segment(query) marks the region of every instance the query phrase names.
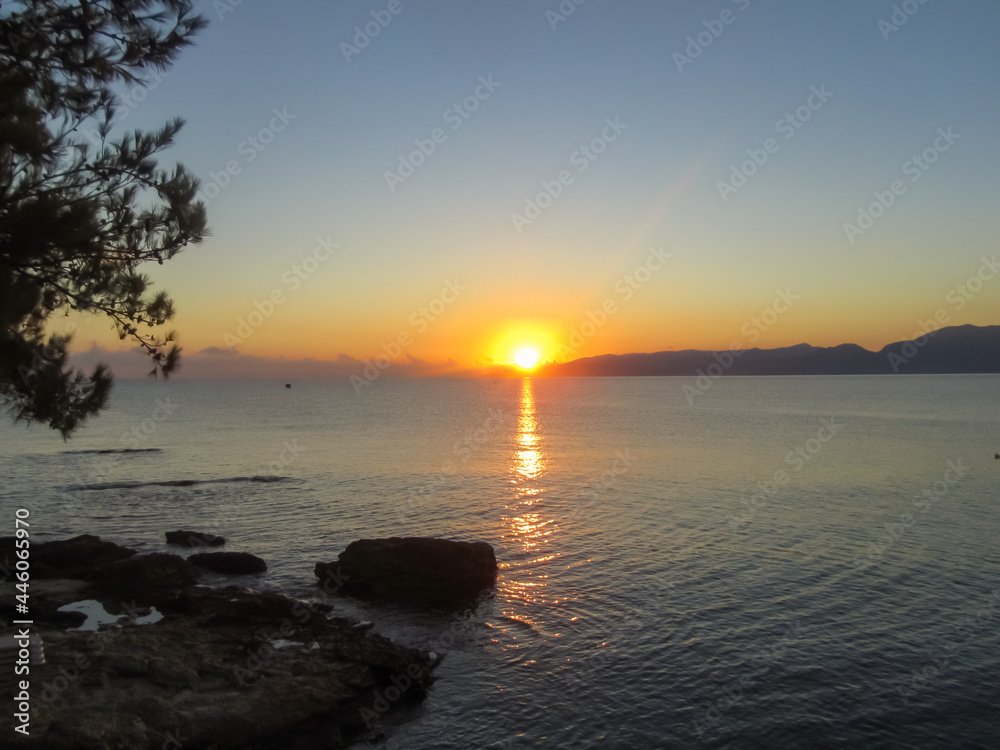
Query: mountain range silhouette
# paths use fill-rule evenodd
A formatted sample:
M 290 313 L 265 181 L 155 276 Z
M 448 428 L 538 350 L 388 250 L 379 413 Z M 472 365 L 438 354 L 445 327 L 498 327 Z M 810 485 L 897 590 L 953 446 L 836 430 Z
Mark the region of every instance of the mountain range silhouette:
M 1000 325 L 985 326 L 963 325 L 936 329 L 914 340 L 891 343 L 879 351 L 871 351 L 855 344 L 844 344 L 832 347 L 818 347 L 807 344 L 771 349 L 752 348 L 739 352 L 690 350 L 614 355 L 610 354 L 543 365 L 536 375 L 558 377 L 603 376 L 624 376 L 773 375 L 933 374 L 1000 373 Z

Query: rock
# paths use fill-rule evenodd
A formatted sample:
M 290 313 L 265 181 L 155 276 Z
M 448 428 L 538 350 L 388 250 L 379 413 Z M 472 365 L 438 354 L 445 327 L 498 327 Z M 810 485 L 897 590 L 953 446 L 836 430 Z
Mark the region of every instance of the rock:
M 200 573 L 194 565 L 177 555 L 162 553 L 153 553 L 137 556 L 100 567 L 94 574 L 104 587 L 126 594 L 137 593 L 157 594 L 165 591 L 185 588 L 196 584 Z
M 340 592 L 361 597 L 385 597 L 407 600 L 424 604 L 456 604 L 472 600 L 484 589 L 494 586 L 497 567 L 494 551 L 489 544 L 482 542 L 463 542 L 423 537 L 394 538 L 353 541 L 338 557 L 338 562 L 316 564 L 314 572 L 321 581 L 335 581 Z
M 193 548 L 205 546 L 221 546 L 225 544 L 225 540 L 223 537 L 210 534 L 184 530 L 165 532 L 167 543 L 189 548 Z
M 47 750 L 69 750 L 73 748 L 98 748 L 110 750 L 154 750 L 154 746 L 146 738 L 146 728 L 140 719 L 134 716 L 123 717 L 103 706 L 94 706 L 92 711 L 85 713 L 80 712 L 73 715 L 70 726 L 63 728 L 55 721 L 55 731 L 50 730 L 54 740 L 52 744 L 46 746 Z M 60 735 L 69 734 L 73 739 L 73 743 L 61 741 Z M 37 734 L 36 726 L 32 723 L 32 735 Z
M 85 579 L 89 578 L 97 567 L 134 556 L 136 551 L 110 542 L 106 542 L 93 535 L 81 535 L 70 539 L 32 544 L 30 550 L 31 578 L 36 579 L 64 578 Z M 15 559 L 13 537 L 0 538 L 0 556 L 12 570 Z
M 29 605 L 31 618 L 36 626 L 65 627 L 63 628 L 78 627 L 86 621 L 86 615 L 80 612 L 70 611 L 59 611 L 60 607 L 70 603 L 91 598 L 91 593 L 95 590 L 92 582 L 75 579 L 32 578 L 29 589 L 30 597 Z M 19 593 L 15 588 L 15 584 L 13 580 L 7 583 L 0 583 L 0 600 L 14 601 L 15 594 Z
M 190 589 L 179 592 L 173 600 L 163 603 L 163 611 L 169 614 L 191 615 L 200 614 L 205 621 L 215 625 L 264 623 L 277 620 L 307 619 L 305 605 L 273 592 L 264 592 L 259 594 L 233 586 L 228 586 L 221 590 L 233 594 L 223 607 L 213 607 L 210 611 L 199 612 L 199 608 L 204 606 L 204 592 L 199 589 Z M 331 608 L 324 605 L 311 605 L 307 612 L 325 615 Z
M 424 652 L 399 646 L 381 636 L 357 631 L 350 622 L 328 618 L 321 608 L 276 594 L 255 594 L 233 587 L 216 589 L 195 586 L 177 594 L 187 600 L 187 614 L 175 613 L 152 625 L 130 626 L 99 633 L 44 631 L 46 663 L 32 667 L 31 735 L 25 738 L 13 732 L 11 711 L 0 714 L 0 735 L 11 739 L 10 747 L 34 750 L 127 749 L 174 747 L 269 750 L 320 747 L 337 749 L 372 735 L 387 712 L 424 697 L 433 681 L 431 658 Z M 244 619 L 232 613 L 256 612 L 259 617 Z M 278 649 L 277 640 L 291 643 Z
M 253 554 L 233 552 L 216 552 L 214 553 L 202 553 L 191 555 L 187 561 L 199 566 L 216 572 L 235 575 L 263 573 L 267 570 L 266 562 Z
M 14 573 L 16 572 L 15 565 L 16 560 L 15 543 L 15 537 L 0 537 L 0 581 L 13 580 Z
M 140 655 L 134 654 L 123 654 L 110 657 L 106 663 L 108 670 L 124 677 L 141 677 L 148 673 L 150 665 L 150 659 Z

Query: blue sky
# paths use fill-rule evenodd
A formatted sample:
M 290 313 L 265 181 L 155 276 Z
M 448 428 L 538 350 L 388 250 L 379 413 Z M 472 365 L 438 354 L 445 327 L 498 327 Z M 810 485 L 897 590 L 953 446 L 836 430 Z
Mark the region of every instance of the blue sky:
M 557 346 L 655 246 L 672 257 L 577 354 L 727 347 L 749 316 L 772 304 L 777 289 L 792 288 L 800 298 L 757 345 L 860 343 L 873 348 L 910 335 L 996 248 L 995 176 L 1000 140 L 998 96 L 1000 5 L 985 0 L 809 3 L 785 1 L 511 3 L 489 2 L 219 2 L 197 4 L 211 25 L 131 111 L 123 126 L 152 127 L 177 114 L 188 122 L 168 160 L 180 160 L 209 186 L 231 161 L 240 169 L 208 203 L 213 237 L 153 274 L 179 303 L 178 327 L 189 352 L 216 345 L 276 287 L 290 294 L 280 308 L 236 348 L 259 357 L 367 358 L 408 326 L 411 313 L 438 294 L 445 279 L 458 279 L 469 288 L 406 352 L 423 359 L 472 365 L 506 357 L 496 342 L 533 331 Z M 870 228 L 850 242 L 843 227 L 898 179 L 906 188 Z M 293 291 L 280 280 L 285 271 L 311 254 L 319 236 L 335 240 L 340 248 Z M 954 323 L 995 324 L 1000 281 L 954 314 Z M 519 227 L 511 218 L 564 172 L 572 178 L 536 219 Z M 439 143 L 407 179 L 389 186 L 386 175 L 439 129 Z M 720 185 L 771 137 L 773 150 L 742 186 L 722 197 Z M 940 128 L 956 135 L 915 182 L 904 170 L 911 158 L 934 146 Z M 275 109 L 291 117 L 250 162 L 248 139 L 272 123 Z M 608 134 L 608 120 L 621 126 L 584 171 L 578 149 Z M 366 24 L 380 31 L 363 49 L 344 55 Z M 77 344 L 112 344 L 96 325 Z M 452 107 L 471 98 L 476 110 L 459 121 Z M 809 118 L 779 129 L 778 121 L 798 110 Z M 677 55 L 690 51 L 690 36 L 701 53 L 679 67 Z

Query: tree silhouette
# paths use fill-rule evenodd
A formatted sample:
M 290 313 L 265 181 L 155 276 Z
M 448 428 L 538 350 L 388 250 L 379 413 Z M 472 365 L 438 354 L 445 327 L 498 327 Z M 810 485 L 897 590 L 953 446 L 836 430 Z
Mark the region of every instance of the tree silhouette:
M 45 422 L 67 438 L 83 420 L 104 408 L 114 379 L 105 365 L 98 365 L 89 376 L 67 365 L 70 333 L 48 333 L 54 316 L 76 310 L 109 316 L 122 339 L 132 338 L 153 361 L 152 375 L 168 375 L 178 367 L 180 349 L 173 342 L 174 334 L 155 331 L 173 316 L 173 304 L 164 292 L 149 292 L 149 278 L 137 271 L 143 263 L 162 263 L 207 234 L 205 206 L 194 198 L 199 184 L 180 164 L 170 171 L 159 168 L 155 156 L 171 145 L 183 122 L 176 118 L 156 132 L 131 131 L 111 139 L 112 126 L 123 111 L 117 89 L 148 85 L 148 74 L 165 70 L 207 21 L 192 14 L 189 0 L 26 0 L 0 15 L 0 400 L 17 420 Z

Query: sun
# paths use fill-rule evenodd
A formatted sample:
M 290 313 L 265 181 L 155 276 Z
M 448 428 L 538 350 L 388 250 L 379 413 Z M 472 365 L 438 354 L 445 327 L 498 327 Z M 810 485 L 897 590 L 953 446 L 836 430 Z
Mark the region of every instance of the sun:
M 536 350 L 528 348 L 522 348 L 515 354 L 515 363 L 520 367 L 526 370 L 530 370 L 536 366 L 539 360 L 539 355 Z
M 509 366 L 522 375 L 536 371 L 546 363 L 557 360 L 555 343 L 558 332 L 556 324 L 526 320 L 502 321 L 498 327 L 499 331 L 496 335 L 489 360 L 491 364 L 503 367 Z

